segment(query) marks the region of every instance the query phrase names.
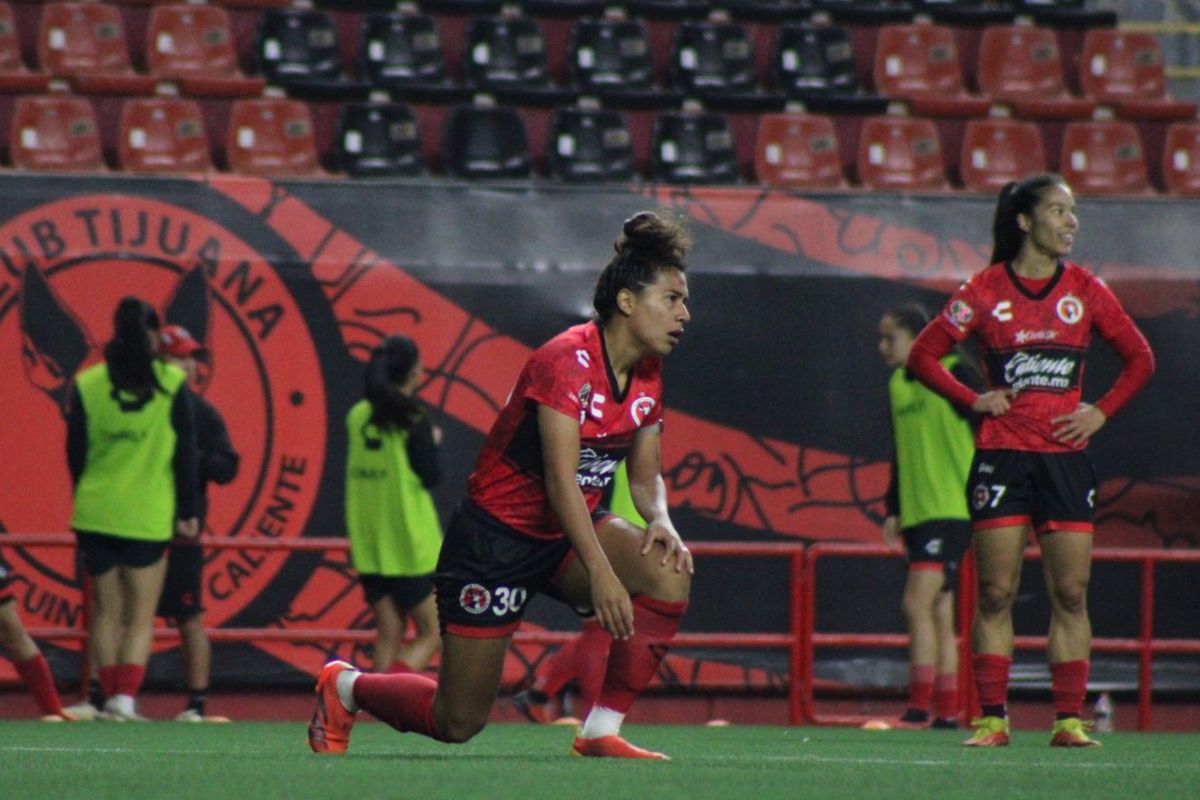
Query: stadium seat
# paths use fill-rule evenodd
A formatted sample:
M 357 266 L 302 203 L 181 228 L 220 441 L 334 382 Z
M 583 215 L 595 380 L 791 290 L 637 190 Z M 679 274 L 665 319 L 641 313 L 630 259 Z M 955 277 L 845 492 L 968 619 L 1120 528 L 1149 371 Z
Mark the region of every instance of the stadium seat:
M 38 57 L 40 66 L 50 75 L 66 79 L 75 91 L 94 94 L 152 94 L 157 81 L 151 76 L 136 73 L 132 68 L 120 10 L 116 6 L 101 2 L 51 2 L 44 5 L 38 36 Z
M 522 16 L 493 16 L 473 18 L 468 27 L 466 61 L 463 74 L 472 85 L 486 89 L 501 87 L 544 87 L 550 83 L 544 37 L 535 20 Z
M 1156 34 L 1114 29 L 1089 29 L 1084 36 L 1080 75 L 1080 85 L 1085 95 L 1099 103 L 1113 106 L 1118 116 L 1124 119 L 1144 121 L 1149 120 L 1170 121 L 1195 119 L 1197 111 L 1196 103 L 1176 101 L 1168 95 L 1161 46 Z
M 446 120 L 442 143 L 442 166 L 448 176 L 472 179 L 514 179 L 529 178 L 532 170 L 532 159 L 524 124 L 516 110 L 510 107 L 478 105 L 462 105 L 454 107 Z
M 1200 196 L 1200 122 L 1182 123 L 1178 122 L 1170 125 L 1166 134 L 1165 149 L 1163 165 L 1163 179 L 1165 187 L 1170 194 L 1184 196 Z
M 10 157 L 15 168 L 27 170 L 84 172 L 105 170 L 95 112 L 89 100 L 84 97 L 53 95 L 49 96 L 22 96 L 15 100 L 10 137 Z
M 1140 136 L 1134 123 L 1120 121 L 1069 122 L 1064 130 L 1060 173 L 1080 195 L 1121 194 L 1142 194 L 1150 190 Z
M 889 98 L 903 100 L 914 115 L 938 117 L 974 117 L 986 114 L 991 104 L 989 98 L 969 95 L 964 91 L 963 74 L 953 33 L 948 27 L 927 23 L 886 26 L 880 30 L 875 52 L 873 75 L 876 89 Z
M 119 144 L 117 149 L 119 166 L 125 171 L 145 173 L 183 173 L 208 171 L 212 166 L 209 143 L 205 132 L 201 110 L 196 102 L 186 99 L 166 97 L 132 98 L 125 101 L 121 115 Z
M 714 93 L 743 92 L 754 91 L 755 81 L 753 48 L 746 28 L 738 23 L 704 20 L 684 20 L 675 29 L 671 47 L 670 82 L 673 87 L 693 97 Z
M 888 115 L 871 117 L 863 121 L 857 156 L 858 179 L 864 187 L 873 190 L 929 191 L 947 189 L 943 156 L 936 126 L 931 120 Z
M 298 100 L 281 98 L 238 99 L 232 102 L 227 140 L 226 155 L 231 171 L 243 174 L 274 177 L 297 176 L 314 176 L 322 174 L 314 138 L 311 115 L 306 105 Z
M 438 32 L 431 16 L 416 13 L 396 12 L 387 13 L 375 12 L 366 15 L 363 20 L 358 55 L 359 75 L 377 87 L 401 89 L 412 86 L 435 87 L 446 87 L 448 82 L 446 66 L 440 47 Z
M 1033 122 L 999 118 L 968 120 L 965 128 L 961 159 L 959 163 L 961 182 L 967 190 L 984 193 L 996 193 L 1005 183 L 1047 170 L 1042 140 L 1038 127 Z
M 200 97 L 253 97 L 260 94 L 265 85 L 265 79 L 242 74 L 234 47 L 228 12 L 218 6 L 187 4 L 155 5 L 151 10 L 147 29 L 146 56 L 150 74 L 175 82 L 183 94 Z
M 837 134 L 831 118 L 823 115 L 807 114 L 766 114 L 761 117 L 758 130 L 755 154 L 755 174 L 758 181 L 772 186 L 801 188 L 840 187 L 845 185 Z
M 640 20 L 630 19 L 622 11 L 609 9 L 603 17 L 578 19 L 571 27 L 567 44 L 567 72 L 572 85 L 585 95 L 602 97 L 608 105 L 623 108 L 656 108 L 677 105 L 681 99 L 681 94 L 663 90 L 656 82 L 645 25 Z
M 717 184 L 737 182 L 739 177 L 735 144 L 727 120 L 719 114 L 705 111 L 662 111 L 656 117 L 652 134 L 651 163 L 651 177 L 657 181 L 675 184 Z
M 862 94 L 857 72 L 854 48 L 847 30 L 841 26 L 810 23 L 791 23 L 778 26 L 771 57 L 770 82 L 773 87 L 783 91 L 788 97 L 804 102 L 808 110 L 832 113 L 880 114 L 884 112 L 887 102 L 885 98 Z
M 1068 94 L 1064 81 L 1063 64 L 1057 39 L 1053 31 L 1047 28 L 1025 25 L 999 25 L 986 27 L 981 38 L 976 76 L 981 89 L 996 102 L 1009 106 L 1015 116 L 1028 119 L 1047 120 L 1089 119 L 1095 108 L 1095 102 Z
M 422 174 L 424 170 L 416 119 L 409 107 L 399 103 L 348 103 L 342 106 L 333 150 L 335 168 L 356 177 L 399 176 L 416 176 Z
M 338 42 L 338 33 L 330 15 L 324 11 L 300 8 L 265 9 L 260 16 L 254 39 L 254 58 L 267 82 L 284 87 L 290 96 L 312 99 L 364 99 L 370 90 L 366 82 L 353 82 L 344 77 Z
M 558 110 L 551 125 L 549 162 L 551 175 L 571 183 L 598 181 L 629 181 L 635 177 L 634 159 L 629 131 L 619 111 L 610 109 L 572 107 Z
M 22 59 L 20 42 L 13 8 L 7 2 L 0 2 L 0 93 L 12 94 L 38 93 L 46 90 L 49 84 L 49 76 L 43 73 L 29 70 Z

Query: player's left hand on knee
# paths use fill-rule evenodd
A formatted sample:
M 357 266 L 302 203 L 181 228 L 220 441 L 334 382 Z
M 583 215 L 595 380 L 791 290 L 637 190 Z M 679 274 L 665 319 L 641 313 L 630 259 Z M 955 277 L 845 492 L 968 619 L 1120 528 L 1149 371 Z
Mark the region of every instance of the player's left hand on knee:
M 690 575 L 694 573 L 694 567 L 692 555 L 673 526 L 668 523 L 656 522 L 650 522 L 645 530 L 641 554 L 645 556 L 651 552 L 656 542 L 661 542 L 663 546 L 663 553 L 659 565 L 665 566 L 674 559 L 674 568 L 676 572 L 686 571 Z

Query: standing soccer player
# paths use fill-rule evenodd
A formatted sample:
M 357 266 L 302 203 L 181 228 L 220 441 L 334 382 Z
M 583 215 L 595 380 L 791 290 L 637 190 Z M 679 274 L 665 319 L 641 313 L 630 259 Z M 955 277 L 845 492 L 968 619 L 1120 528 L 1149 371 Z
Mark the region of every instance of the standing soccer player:
M 317 679 L 318 702 L 309 729 L 309 745 L 317 753 L 345 753 L 356 711 L 363 708 L 401 732 L 415 732 L 446 742 L 466 742 L 484 727 L 498 691 L 508 646 L 531 597 L 541 590 L 595 616 L 614 637 L 600 696 L 571 746 L 575 755 L 664 760 L 664 755 L 636 747 L 618 735 L 626 713 L 655 672 L 679 626 L 689 595 L 692 558 L 670 520 L 660 465 L 662 406 L 661 359 L 673 350 L 689 320 L 685 257 L 691 240 L 677 223 L 648 212 L 625 221 L 612 258 L 599 277 L 593 301 L 597 319 L 565 330 L 532 353 L 486 439 L 469 482 L 468 496 L 448 526 L 435 578 L 443 645 L 438 682 L 417 674 L 362 674 L 340 660 L 325 665 Z M 598 511 L 601 494 L 627 456 L 633 500 L 648 523 L 644 529 Z
M 1051 746 L 1097 747 L 1080 718 L 1087 688 L 1091 635 L 1086 599 L 1090 573 L 1096 477 L 1084 450 L 1090 438 L 1143 387 L 1155 370 L 1148 343 L 1110 290 L 1089 271 L 1067 260 L 1079 228 L 1072 191 L 1059 175 L 1043 174 L 1004 186 L 994 214 L 992 264 L 962 285 L 913 345 L 907 365 L 920 380 L 949 399 L 984 415 L 967 486 L 978 571 L 978 598 L 973 630 L 975 679 L 982 711 L 965 746 L 991 747 L 1008 745 L 1007 689 L 1013 649 L 1012 606 L 1021 571 L 1023 550 L 1030 531 L 1037 532 L 1051 608 L 1048 648 L 1055 713 Z M 1095 405 L 1081 402 L 1084 357 L 1095 330 L 1119 353 L 1124 365 L 1114 385 Z M 937 360 L 956 343 L 973 334 L 983 355 L 990 389 L 979 395 L 953 377 Z

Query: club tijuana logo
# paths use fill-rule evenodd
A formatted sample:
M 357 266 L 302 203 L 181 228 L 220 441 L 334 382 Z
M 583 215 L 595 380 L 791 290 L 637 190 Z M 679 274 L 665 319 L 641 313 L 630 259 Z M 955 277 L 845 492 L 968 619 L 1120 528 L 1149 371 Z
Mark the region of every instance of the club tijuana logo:
M 313 507 L 323 466 L 326 430 L 326 400 L 316 350 L 305 321 L 279 275 L 254 246 L 215 221 L 185 208 L 145 198 L 108 194 L 76 197 L 43 205 L 10 220 L 0 228 L 0 372 L 6 390 L 0 394 L 0 453 L 0 531 L 67 532 L 73 493 L 65 458 L 64 406 L 75 374 L 102 359 L 103 344 L 111 338 L 112 313 L 121 297 L 135 294 L 157 308 L 164 322 L 184 325 L 211 355 L 193 389 L 221 411 L 242 461 L 237 479 L 227 486 L 210 486 L 207 535 L 299 538 Z M 5 548 L 14 576 L 14 590 L 26 621 L 49 626 L 76 625 L 81 622 L 81 600 L 73 548 Z M 209 626 L 218 626 L 247 606 L 285 564 L 286 551 L 207 550 L 202 597 Z

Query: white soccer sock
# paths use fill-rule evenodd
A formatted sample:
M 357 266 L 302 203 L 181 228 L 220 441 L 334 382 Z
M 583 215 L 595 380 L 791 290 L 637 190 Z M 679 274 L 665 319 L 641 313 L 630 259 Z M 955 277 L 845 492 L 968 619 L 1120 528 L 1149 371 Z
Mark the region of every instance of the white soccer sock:
M 591 710 L 579 734 L 580 738 L 589 739 L 615 735 L 619 733 L 625 714 L 611 709 L 596 705 Z
M 362 673 L 355 669 L 344 669 L 337 675 L 335 687 L 340 701 L 346 710 L 352 713 L 357 713 L 360 709 L 353 699 L 353 687 L 356 680 L 360 677 Z

